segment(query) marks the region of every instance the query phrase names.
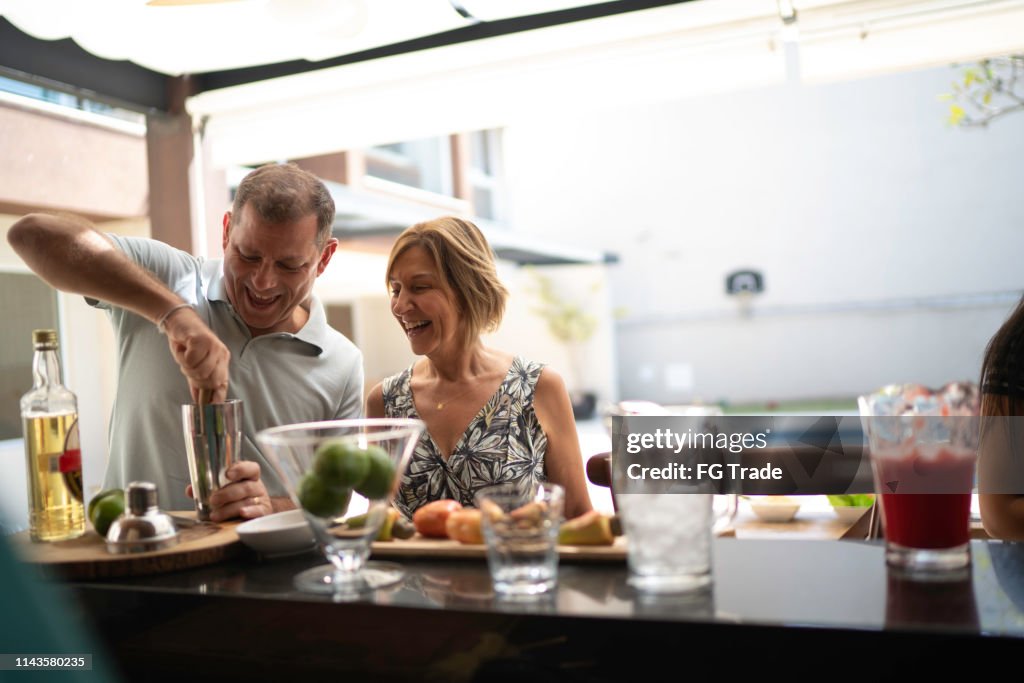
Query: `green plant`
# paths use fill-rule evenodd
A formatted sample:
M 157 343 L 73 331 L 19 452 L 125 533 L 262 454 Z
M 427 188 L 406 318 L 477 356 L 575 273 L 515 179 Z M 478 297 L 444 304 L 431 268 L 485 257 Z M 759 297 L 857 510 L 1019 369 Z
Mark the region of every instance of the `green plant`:
M 540 301 L 540 305 L 531 309 L 545 320 L 552 335 L 561 342 L 568 344 L 582 343 L 590 339 L 596 330 L 598 322 L 597 318 L 586 311 L 582 304 L 565 299 L 557 292 L 552 279 L 536 271 L 531 271 L 535 284 L 533 291 Z M 598 282 L 590 286 L 590 292 L 594 294 L 602 285 Z
M 873 494 L 844 494 L 840 495 L 828 495 L 827 498 L 833 507 L 868 507 L 873 504 L 875 497 Z
M 947 120 L 950 125 L 964 127 L 984 127 L 992 120 L 1015 111 L 1024 111 L 1024 53 L 982 60 L 972 65 L 961 67 L 960 77 L 952 85 L 953 93 L 943 94 L 940 98 L 949 102 L 949 115 Z
M 592 338 L 597 329 L 599 319 L 587 310 L 590 301 L 578 302 L 565 297 L 558 291 L 555 281 L 551 278 L 530 268 L 529 271 L 533 279 L 533 285 L 529 290 L 537 297 L 538 305 L 531 310 L 545 320 L 552 336 L 566 346 L 569 353 L 566 377 L 566 383 L 574 397 L 584 398 L 589 395 L 592 402 L 594 397 L 586 388 L 585 349 L 581 346 Z M 589 286 L 589 294 L 595 294 L 602 286 L 601 280 L 597 280 Z

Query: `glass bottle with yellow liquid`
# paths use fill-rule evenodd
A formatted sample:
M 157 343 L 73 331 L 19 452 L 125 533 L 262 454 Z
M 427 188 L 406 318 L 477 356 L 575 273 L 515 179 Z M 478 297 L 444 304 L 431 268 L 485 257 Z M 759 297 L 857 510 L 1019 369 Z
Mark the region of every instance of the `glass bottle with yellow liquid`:
M 34 356 L 33 363 L 33 388 L 20 399 L 27 463 L 30 534 L 33 541 L 60 541 L 81 536 L 85 530 L 85 514 L 83 500 L 81 455 L 78 428 L 77 398 L 62 384 L 56 330 L 34 330 L 33 335 Z

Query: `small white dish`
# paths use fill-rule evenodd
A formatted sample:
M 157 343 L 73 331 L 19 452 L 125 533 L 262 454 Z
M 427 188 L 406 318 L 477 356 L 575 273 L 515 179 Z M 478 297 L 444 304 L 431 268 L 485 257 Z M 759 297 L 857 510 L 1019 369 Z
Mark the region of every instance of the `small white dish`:
M 834 506 L 833 509 L 838 519 L 845 523 L 852 524 L 858 521 L 870 508 L 861 506 Z
M 235 530 L 243 543 L 254 550 L 267 555 L 282 555 L 295 553 L 311 549 L 315 543 L 315 539 L 302 510 L 295 509 L 273 514 L 247 521 L 237 526 Z
M 759 498 L 753 498 L 748 501 L 755 515 L 762 521 L 773 523 L 782 523 L 792 521 L 800 507 L 800 503 L 785 496 L 766 496 Z

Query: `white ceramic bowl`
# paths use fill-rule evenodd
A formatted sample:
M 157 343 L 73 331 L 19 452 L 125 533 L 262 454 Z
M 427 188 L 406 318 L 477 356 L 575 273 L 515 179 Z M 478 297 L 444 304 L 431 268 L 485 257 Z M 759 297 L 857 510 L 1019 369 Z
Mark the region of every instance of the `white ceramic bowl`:
M 840 521 L 851 524 L 857 522 L 869 509 L 869 507 L 857 506 L 834 506 L 833 510 Z
M 244 544 L 256 551 L 269 555 L 279 555 L 295 553 L 314 547 L 315 539 L 302 511 L 297 509 L 273 514 L 247 521 L 237 526 L 236 531 Z
M 768 496 L 759 498 L 754 498 L 749 501 L 752 510 L 761 521 L 776 523 L 788 522 L 793 519 L 800 507 L 800 503 L 790 498 L 783 496 Z

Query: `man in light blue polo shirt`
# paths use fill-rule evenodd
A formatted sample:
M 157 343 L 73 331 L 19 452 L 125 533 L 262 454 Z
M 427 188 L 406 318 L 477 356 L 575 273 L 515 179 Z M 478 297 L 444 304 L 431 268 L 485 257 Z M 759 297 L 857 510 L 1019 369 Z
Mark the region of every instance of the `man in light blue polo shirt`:
M 209 391 L 214 401 L 240 397 L 244 402 L 242 461 L 227 472 L 232 483 L 211 496 L 212 520 L 258 516 L 291 506 L 283 486 L 253 440 L 257 430 L 283 424 L 360 416 L 362 412 L 363 371 L 361 354 L 350 341 L 327 325 L 323 304 L 311 293 L 314 280 L 324 271 L 338 244 L 330 235 L 335 204 L 318 178 L 292 165 L 268 165 L 251 172 L 241 183 L 223 222 L 224 260 L 203 260 L 154 240 L 102 235 L 86 222 L 72 218 L 33 214 L 20 219 L 8 232 L 9 242 L 30 267 L 56 289 L 83 294 L 95 305 L 108 311 L 117 337 L 119 359 L 118 386 L 110 428 L 110 452 L 104 485 L 123 488 L 130 480 L 154 481 L 164 509 L 190 509 L 193 505 L 186 493 L 189 477 L 181 425 L 181 405 L 197 399 L 200 391 Z

